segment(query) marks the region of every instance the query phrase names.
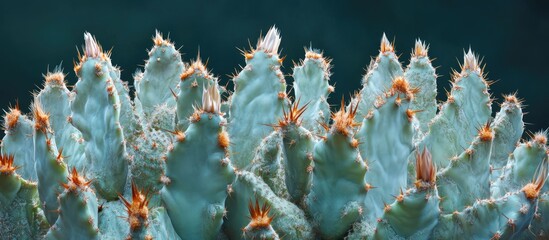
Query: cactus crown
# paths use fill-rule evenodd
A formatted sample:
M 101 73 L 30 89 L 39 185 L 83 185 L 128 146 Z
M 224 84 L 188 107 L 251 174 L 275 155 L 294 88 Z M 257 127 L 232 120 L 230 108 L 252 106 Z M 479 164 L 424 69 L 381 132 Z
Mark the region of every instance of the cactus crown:
M 15 106 L 16 107 L 10 108 L 9 107 L 9 111 L 5 114 L 4 121 L 4 128 L 5 130 L 9 130 L 14 128 L 17 126 L 18 120 L 21 115 L 21 113 L 18 102 Z
M 62 69 L 60 67 L 56 67 L 54 71 L 52 72 L 50 72 L 48 71 L 45 76 L 44 74 L 43 76 L 45 80 L 45 85 L 62 85 L 65 83 L 65 79 L 66 75 L 64 74 Z
M 266 52 L 267 53 L 274 54 L 278 54 L 278 49 L 281 42 L 280 31 L 274 26 L 272 27 L 271 27 L 263 39 L 261 36 L 258 41 L 257 48 L 258 50 L 262 50 Z
M 404 77 L 400 76 L 397 76 L 392 82 L 392 86 L 390 92 L 391 95 L 398 94 L 404 94 L 407 100 L 412 100 L 415 94 L 419 92 L 419 88 L 412 88 L 409 83 Z
M 493 138 L 494 137 L 493 132 L 490 126 L 491 124 L 490 120 L 489 122 L 488 120 L 487 123 L 481 127 L 478 131 L 478 135 L 481 141 L 491 141 Z
M 165 39 L 163 37 L 162 33 L 161 33 L 157 30 L 155 35 L 152 39 L 156 47 L 157 46 L 165 46 L 170 45 L 172 44 L 169 38 Z
M 390 52 L 394 52 L 394 45 L 389 41 L 384 32 L 381 42 L 380 47 L 380 51 L 381 53 Z
M 425 147 L 422 152 L 418 151 L 416 153 L 416 180 L 415 185 L 417 189 L 425 189 L 433 187 L 436 181 L 436 167 L 433 161 L 432 162 L 432 157 L 429 151 Z
M 40 102 L 36 98 L 33 104 L 32 110 L 33 110 L 35 129 L 44 133 L 49 130 L 49 114 L 45 113 L 45 112 L 42 107 Z
M 522 188 L 522 190 L 527 198 L 530 199 L 534 199 L 538 197 L 541 189 L 542 189 L 548 176 L 549 171 L 548 168 L 548 159 L 546 158 L 540 165 L 536 171 L 535 175 L 533 180 Z
M 202 103 L 202 110 L 205 112 L 211 113 L 215 113 L 219 114 L 220 112 L 221 102 L 221 98 L 218 90 L 218 86 L 216 81 L 215 80 L 213 85 L 209 86 L 203 90 Z
M 355 128 L 361 124 L 355 121 L 355 117 L 357 112 L 358 104 L 351 105 L 348 111 L 345 108 L 345 103 L 344 98 L 342 98 L 340 110 L 334 113 L 331 113 L 331 117 L 333 121 L 333 125 L 332 128 L 336 131 L 346 136 L 348 136 L 352 128 Z
M 429 48 L 424 41 L 422 41 L 419 39 L 417 39 L 412 53 L 412 57 L 426 57 L 428 53 L 428 48 Z
M 86 181 L 86 179 L 78 173 L 75 167 L 73 167 L 69 176 L 67 177 L 68 181 L 67 183 L 62 183 L 62 186 L 67 190 L 73 192 L 79 189 L 83 190 L 87 189 L 90 184 L 91 184 L 92 180 Z
M 249 226 L 253 228 L 259 228 L 268 227 L 271 223 L 273 219 L 273 216 L 269 216 L 269 211 L 270 213 L 271 207 L 267 204 L 265 202 L 261 208 L 260 205 L 257 199 L 256 200 L 254 205 L 250 200 L 248 207 L 250 215 L 251 222 L 250 222 Z
M 142 220 L 148 219 L 149 210 L 148 205 L 150 200 L 149 196 L 150 196 L 148 192 L 144 193 L 137 188 L 136 184 L 132 181 L 132 201 L 131 203 L 120 194 L 118 194 L 125 207 L 128 214 L 128 218 L 127 219 L 130 225 L 131 230 L 137 229 L 141 227 Z
M 196 73 L 202 75 L 204 78 L 209 79 L 213 78 L 213 77 L 207 69 L 206 64 L 203 64 L 200 57 L 200 54 L 198 54 L 197 59 L 191 63 L 185 71 L 180 75 L 180 79 L 183 81 L 190 77 L 192 75 Z
M 3 174 L 10 175 L 12 174 L 20 167 L 14 166 L 13 161 L 14 163 L 14 157 L 13 155 L 1 154 L 0 157 L 0 174 Z
M 293 124 L 298 125 L 301 123 L 300 118 L 302 115 L 306 110 L 309 103 L 307 103 L 299 108 L 300 100 L 299 98 L 298 100 L 293 103 L 292 104 L 288 110 L 283 109 L 283 118 L 279 119 L 278 124 L 274 126 L 277 127 L 284 127 L 289 125 L 293 123 Z

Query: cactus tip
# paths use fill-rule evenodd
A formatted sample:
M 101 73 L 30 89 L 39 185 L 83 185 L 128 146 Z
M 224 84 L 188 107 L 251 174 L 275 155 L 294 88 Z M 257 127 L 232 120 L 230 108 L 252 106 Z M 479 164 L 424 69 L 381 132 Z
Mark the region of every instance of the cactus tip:
M 202 99 L 202 110 L 209 113 L 220 113 L 221 102 L 221 98 L 219 93 L 218 86 L 216 81 L 214 81 L 214 84 L 210 86 L 206 87 L 204 87 Z
M 432 162 L 432 157 L 429 151 L 425 147 L 421 153 L 418 149 L 416 152 L 416 180 L 415 185 L 417 189 L 423 189 L 430 188 L 435 185 L 436 179 L 436 167 L 433 161 Z
M 479 65 L 478 55 L 475 55 L 473 51 L 472 51 L 470 47 L 467 53 L 464 52 L 464 59 L 462 69 L 462 71 L 467 70 L 479 72 L 481 72 Z
M 392 43 L 388 40 L 385 33 L 383 33 L 382 40 L 381 39 L 380 49 L 381 53 L 390 52 L 394 52 L 394 47 Z
M 132 181 L 132 201 L 131 203 L 120 194 L 118 194 L 125 207 L 128 214 L 128 218 L 127 219 L 130 225 L 131 230 L 139 229 L 142 225 L 141 223 L 148 218 L 148 212 L 149 214 L 148 205 L 150 200 L 148 192 L 144 193 L 137 188 L 136 184 Z
M 267 33 L 264 38 L 260 38 L 258 41 L 257 49 L 261 49 L 268 53 L 272 54 L 276 54 L 278 53 L 278 49 L 281 41 L 280 31 L 275 27 L 277 26 L 272 26 Z
M 353 105 L 352 102 L 350 108 L 349 106 L 349 111 L 346 111 L 344 98 L 342 98 L 340 110 L 339 111 L 335 113 L 331 112 L 331 117 L 333 121 L 333 128 L 338 132 L 346 136 L 350 134 L 349 127 L 353 128 L 360 125 L 360 123 L 355 122 L 355 118 L 357 111 L 358 107 L 358 103 Z
M 487 123 L 482 126 L 478 131 L 478 135 L 481 141 L 490 141 L 493 139 L 494 135 L 492 130 L 490 126 L 491 122 L 492 121 L 487 121 Z
M 14 173 L 19 167 L 18 166 L 14 166 L 13 162 L 14 162 L 14 155 L 2 154 L 0 156 L 0 174 L 5 175 L 10 175 Z
M 412 55 L 414 57 L 426 57 L 428 52 L 428 47 L 425 42 L 420 40 L 421 39 L 417 39 L 415 42 L 415 46 L 413 50 Z
M 38 99 L 35 99 L 35 100 L 32 106 L 32 110 L 33 112 L 35 129 L 42 132 L 46 132 L 48 130 L 49 126 L 49 114 L 45 113 Z
M 549 169 L 549 163 L 547 158 L 545 158 L 540 164 L 537 169 L 535 174 L 534 175 L 534 179 L 523 187 L 522 190 L 527 198 L 530 199 L 534 199 L 538 197 L 541 189 L 542 189 L 548 177 Z
M 261 208 L 260 205 L 257 199 L 256 200 L 254 205 L 250 199 L 250 201 L 248 205 L 250 216 L 251 221 L 248 226 L 252 228 L 259 228 L 268 227 L 272 221 L 273 217 L 269 215 L 271 207 L 267 204 L 265 202 Z
M 80 189 L 84 190 L 91 184 L 92 180 L 86 181 L 86 179 L 78 173 L 75 167 L 73 167 L 69 176 L 67 177 L 68 181 L 67 183 L 63 183 L 61 184 L 66 190 L 71 191 L 75 191 L 76 189 Z
M 4 119 L 4 128 L 5 130 L 9 130 L 14 128 L 16 127 L 20 116 L 21 116 L 21 112 L 19 108 L 19 104 L 18 103 L 12 108 L 10 107 L 8 112 L 6 112 Z
M 102 54 L 102 49 L 100 45 L 97 42 L 94 36 L 92 36 L 89 32 L 85 32 L 84 34 L 85 46 L 84 51 L 84 55 L 87 57 L 97 58 L 98 57 Z

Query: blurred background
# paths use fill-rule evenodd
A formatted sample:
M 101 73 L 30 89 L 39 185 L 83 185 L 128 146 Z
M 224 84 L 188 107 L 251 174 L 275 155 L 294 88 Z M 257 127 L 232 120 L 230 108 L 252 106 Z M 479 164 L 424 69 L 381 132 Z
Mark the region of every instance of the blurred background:
M 430 44 L 429 54 L 438 70 L 439 100 L 445 100 L 444 89 L 449 89 L 450 70 L 459 68 L 458 61 L 462 61 L 463 51 L 470 47 L 483 58 L 489 80 L 498 80 L 490 89 L 497 102 L 501 102 L 501 95 L 518 91 L 518 97 L 525 99 L 527 129 L 531 131 L 543 130 L 549 127 L 549 75 L 546 68 L 549 62 L 549 2 L 528 0 L 518 1 L 471 1 L 356 1 L 307 1 L 291 0 L 239 2 L 226 0 L 214 1 L 92 1 L 35 1 L 1 1 L 0 27 L 2 52 L 0 59 L 0 107 L 5 110 L 18 100 L 23 111 L 28 112 L 32 91 L 37 91 L 43 82 L 42 74 L 61 63 L 65 70 L 69 85 L 77 81 L 72 70 L 77 51 L 83 44 L 83 32 L 90 31 L 106 50 L 112 48 L 112 62 L 123 69 L 122 78 L 133 84 L 132 75 L 147 57 L 146 49 L 152 46 L 151 38 L 157 29 L 170 37 L 180 48 L 185 62 L 194 59 L 199 49 L 203 59 L 209 59 L 208 67 L 220 78 L 222 85 L 229 81 L 228 75 L 245 63 L 237 48 L 248 49 L 248 42 L 255 46 L 259 34 L 275 24 L 282 33 L 282 55 L 287 56 L 283 70 L 287 75 L 292 73 L 292 62 L 303 58 L 305 45 L 323 50 L 326 56 L 333 58 L 332 83 L 337 83 L 330 100 L 334 104 L 360 87 L 360 81 L 371 58 L 378 54 L 379 44 L 383 32 L 396 43 L 396 51 L 405 67 L 408 63 L 414 40 L 418 37 Z M 286 77 L 290 87 L 293 80 Z M 493 110 L 498 110 L 499 106 L 494 103 Z

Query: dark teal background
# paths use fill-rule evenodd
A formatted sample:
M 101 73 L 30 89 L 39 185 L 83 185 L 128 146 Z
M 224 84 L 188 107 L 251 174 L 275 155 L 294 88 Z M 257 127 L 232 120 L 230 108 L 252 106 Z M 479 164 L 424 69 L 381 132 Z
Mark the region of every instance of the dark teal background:
M 357 89 L 371 57 L 377 55 L 381 36 L 384 31 L 394 41 L 402 63 L 407 65 L 414 40 L 418 37 L 430 44 L 429 54 L 438 68 L 439 93 L 448 87 L 451 68 L 458 68 L 457 60 L 461 61 L 464 49 L 471 47 L 483 57 L 490 80 L 500 80 L 492 86 L 492 92 L 500 103 L 502 93 L 511 93 L 518 90 L 518 96 L 526 100 L 526 122 L 531 123 L 526 129 L 535 131 L 549 127 L 549 76 L 548 72 L 549 42 L 549 7 L 547 1 L 449 1 L 347 1 L 251 1 L 247 2 L 227 1 L 166 2 L 162 1 L 72 1 L 56 2 L 15 0 L 0 2 L 0 50 L 1 108 L 5 109 L 18 98 L 23 110 L 27 111 L 32 91 L 37 91 L 43 80 L 41 75 L 61 62 L 68 75 L 68 84 L 75 84 L 76 78 L 72 71 L 72 62 L 76 57 L 76 47 L 83 45 L 83 31 L 90 31 L 106 49 L 113 48 L 112 62 L 123 69 L 123 79 L 132 82 L 132 72 L 148 58 L 145 49 L 152 45 L 151 38 L 156 28 L 169 36 L 183 52 L 185 62 L 195 57 L 199 48 L 203 58 L 209 58 L 209 68 L 220 77 L 222 84 L 228 81 L 227 75 L 245 63 L 237 48 L 248 48 L 248 39 L 254 46 L 261 31 L 265 32 L 274 24 L 281 29 L 282 37 L 282 55 L 287 55 L 283 71 L 291 75 L 292 60 L 297 61 L 304 56 L 303 46 L 310 46 L 324 50 L 326 55 L 332 58 L 334 63 L 332 82 L 336 83 L 336 91 L 329 100 L 333 103 Z M 439 94 L 439 99 L 445 100 L 444 94 Z M 291 76 L 286 80 L 291 84 Z M 494 110 L 499 108 L 495 103 Z

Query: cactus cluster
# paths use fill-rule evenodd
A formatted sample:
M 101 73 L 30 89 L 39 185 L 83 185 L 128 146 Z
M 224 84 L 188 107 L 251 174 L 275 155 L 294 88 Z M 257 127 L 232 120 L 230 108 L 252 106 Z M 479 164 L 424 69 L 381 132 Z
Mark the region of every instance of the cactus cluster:
M 493 99 L 489 92 L 489 85 L 478 57 L 470 50 L 466 52 L 460 69 L 452 74 L 452 85 L 445 101 L 437 104 L 437 76 L 424 42 L 417 40 L 408 66 L 403 69 L 392 44 L 383 35 L 379 55 L 372 60 L 362 81 L 362 89 L 332 112 L 326 99 L 335 89 L 330 83 L 330 61 L 320 50 L 306 49 L 305 58 L 293 67 L 293 96 L 289 95 L 284 74 L 281 69 L 284 58 L 279 56 L 280 34 L 274 26 L 258 42 L 257 47 L 242 52 L 247 64 L 232 79 L 234 91 L 222 87 L 199 58 L 187 63 L 171 41 L 157 32 L 144 69 L 134 73 L 134 92 L 120 77 L 120 72 L 92 35 L 85 32 L 83 50 L 74 66 L 77 83 L 69 90 L 65 79 L 66 75 L 60 67 L 46 74 L 43 88 L 34 94 L 32 114 L 24 115 L 18 105 L 6 111 L 0 163 L 0 236 L 5 239 L 426 239 L 549 239 L 549 186 L 544 184 L 548 176 L 547 131 L 530 134 L 530 139 L 521 140 L 524 131 L 522 101 L 513 94 L 504 96 L 499 112 L 492 116 Z

